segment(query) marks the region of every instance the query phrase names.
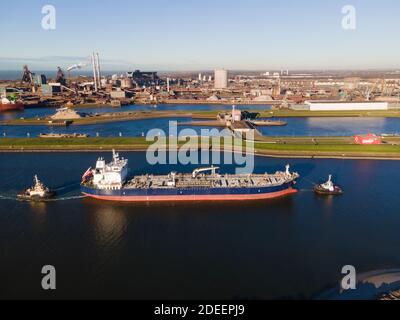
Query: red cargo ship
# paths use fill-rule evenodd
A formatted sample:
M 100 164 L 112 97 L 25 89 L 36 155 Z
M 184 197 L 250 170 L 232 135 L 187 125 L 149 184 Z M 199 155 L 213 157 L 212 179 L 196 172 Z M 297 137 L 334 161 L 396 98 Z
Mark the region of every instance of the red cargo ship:
M 15 111 L 24 110 L 24 104 L 15 100 L 10 99 L 3 95 L 0 100 L 0 112 L 9 111 Z
M 9 111 L 20 111 L 24 110 L 24 104 L 20 103 L 16 103 L 6 104 L 0 103 L 0 112 Z

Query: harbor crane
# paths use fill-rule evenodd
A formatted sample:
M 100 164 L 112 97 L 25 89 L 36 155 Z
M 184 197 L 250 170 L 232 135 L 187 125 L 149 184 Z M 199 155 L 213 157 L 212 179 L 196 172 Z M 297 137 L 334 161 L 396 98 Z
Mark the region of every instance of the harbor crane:
M 29 69 L 28 65 L 24 65 L 23 68 L 23 75 L 21 81 L 21 83 L 24 83 L 33 84 L 33 78 L 32 73 Z
M 203 168 L 199 168 L 194 170 L 192 174 L 192 177 L 195 178 L 201 173 L 204 172 L 210 172 L 213 174 L 211 175 L 216 175 L 216 171 L 219 170 L 219 167 L 210 166 L 212 167 Z

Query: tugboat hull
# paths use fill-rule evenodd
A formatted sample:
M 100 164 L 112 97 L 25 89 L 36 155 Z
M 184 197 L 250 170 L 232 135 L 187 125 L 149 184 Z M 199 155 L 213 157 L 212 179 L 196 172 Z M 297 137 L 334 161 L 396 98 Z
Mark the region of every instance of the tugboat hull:
M 314 187 L 314 191 L 316 194 L 323 195 L 342 195 L 343 193 L 342 189 L 340 187 L 336 186 L 335 186 L 333 191 L 328 190 L 324 188 L 320 185 L 318 185 Z
M 54 198 L 56 194 L 56 192 L 49 192 L 42 196 L 36 195 L 31 196 L 31 195 L 24 193 L 22 193 L 17 195 L 17 199 L 22 201 L 26 201 L 41 202 L 48 201 Z

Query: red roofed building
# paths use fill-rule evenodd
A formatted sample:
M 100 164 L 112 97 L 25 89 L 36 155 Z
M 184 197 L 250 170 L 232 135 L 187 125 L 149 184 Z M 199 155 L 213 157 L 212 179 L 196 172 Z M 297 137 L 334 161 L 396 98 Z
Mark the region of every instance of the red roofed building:
M 377 145 L 382 143 L 382 141 L 380 137 L 374 134 L 369 133 L 369 134 L 362 136 L 364 135 L 356 135 L 354 139 L 356 144 L 367 145 Z

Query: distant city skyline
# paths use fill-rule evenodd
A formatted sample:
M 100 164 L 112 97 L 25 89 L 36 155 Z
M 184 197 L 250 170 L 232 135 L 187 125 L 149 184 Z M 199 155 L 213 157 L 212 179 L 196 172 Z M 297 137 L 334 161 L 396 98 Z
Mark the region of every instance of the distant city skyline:
M 32 70 L 53 70 L 58 66 L 65 68 L 73 64 L 88 61 L 92 51 L 99 52 L 103 71 L 150 69 L 158 71 L 196 71 L 223 68 L 231 70 L 320 70 L 400 69 L 400 43 L 396 41 L 400 24 L 396 15 L 400 12 L 400 3 L 395 0 L 346 0 L 323 1 L 313 0 L 293 1 L 289 0 L 275 1 L 264 0 L 232 1 L 224 0 L 182 1 L 178 0 L 167 2 L 162 0 L 140 1 L 99 2 L 94 0 L 72 1 L 51 0 L 47 1 L 34 0 L 28 1 L 17 0 L 7 5 L 7 12 L 0 21 L 3 38 L 0 53 L 0 70 L 20 70 L 23 64 L 28 64 Z M 43 5 L 52 4 L 56 10 L 56 30 L 44 30 L 41 25 Z M 356 10 L 356 29 L 346 31 L 342 26 L 342 7 L 351 4 Z

